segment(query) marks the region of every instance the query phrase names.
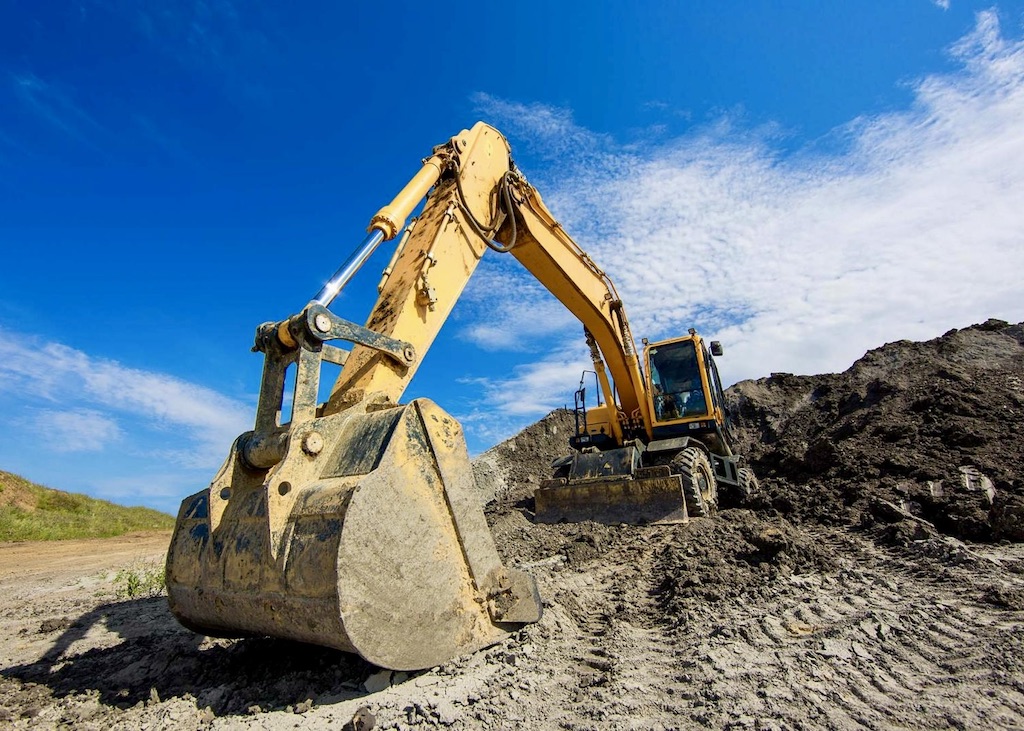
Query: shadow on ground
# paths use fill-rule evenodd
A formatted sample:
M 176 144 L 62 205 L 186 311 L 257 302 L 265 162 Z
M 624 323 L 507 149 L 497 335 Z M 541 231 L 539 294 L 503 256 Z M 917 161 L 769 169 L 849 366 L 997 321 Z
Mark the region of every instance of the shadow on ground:
M 96 693 L 101 704 L 122 709 L 172 698 L 191 697 L 199 709 L 210 707 L 217 716 L 250 713 L 257 705 L 261 711 L 282 710 L 312 700 L 321 705 L 362 697 L 361 682 L 378 669 L 354 655 L 310 645 L 274 639 L 210 640 L 182 628 L 169 612 L 165 597 L 106 603 L 77 618 L 43 621 L 38 632 L 61 632 L 43 657 L 35 663 L 0 669 L 5 694 L 21 691 L 35 696 L 47 689 L 55 698 Z M 83 650 L 74 646 L 100 625 L 121 640 L 112 646 Z M 92 636 L 86 642 L 96 644 Z

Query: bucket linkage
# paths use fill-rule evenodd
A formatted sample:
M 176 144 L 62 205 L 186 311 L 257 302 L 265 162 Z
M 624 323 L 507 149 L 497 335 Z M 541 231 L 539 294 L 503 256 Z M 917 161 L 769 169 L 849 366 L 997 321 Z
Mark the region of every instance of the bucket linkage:
M 322 361 L 343 365 L 348 352 L 327 343 L 340 338 L 373 348 L 398 363 L 410 363 L 417 357 L 412 346 L 341 319 L 316 301 L 287 321 L 259 326 L 255 348 L 266 355 L 255 429 L 240 436 L 210 487 L 183 500 L 166 562 L 170 609 L 183 625 L 205 634 L 226 637 L 272 635 L 354 652 L 378 666 L 398 670 L 423 669 L 497 642 L 522 625 L 540 619 L 541 605 L 533 578 L 502 564 L 482 511 L 461 425 L 428 399 L 417 399 L 404 406 L 365 398 L 328 415 L 317 403 Z M 296 372 L 291 421 L 280 426 L 286 370 L 294 363 Z

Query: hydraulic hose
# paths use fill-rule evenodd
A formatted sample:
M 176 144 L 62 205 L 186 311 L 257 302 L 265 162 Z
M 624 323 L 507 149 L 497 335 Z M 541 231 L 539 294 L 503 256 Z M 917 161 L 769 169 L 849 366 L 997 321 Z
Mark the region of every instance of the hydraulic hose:
M 517 227 L 512 202 L 511 185 L 512 171 L 506 172 L 500 180 L 498 189 L 499 209 L 496 213 L 493 225 L 488 227 L 483 226 L 476 218 L 468 206 L 462 186 L 460 171 L 456 170 L 455 176 L 456 186 L 460 201 L 460 206 L 471 226 L 484 241 L 488 247 L 499 253 L 508 253 L 515 247 L 517 239 Z M 506 216 L 510 217 L 511 229 L 511 236 L 508 244 L 503 244 L 491 238 L 504 221 Z

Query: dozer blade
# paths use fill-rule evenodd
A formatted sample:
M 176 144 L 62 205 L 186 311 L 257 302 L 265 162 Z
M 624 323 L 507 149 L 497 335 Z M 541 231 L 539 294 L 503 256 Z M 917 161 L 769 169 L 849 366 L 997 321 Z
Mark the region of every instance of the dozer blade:
M 377 410 L 356 407 L 311 421 L 281 435 L 289 440 L 284 458 L 269 470 L 247 467 L 240 453 L 241 437 L 211 487 L 183 500 L 168 557 L 167 582 L 171 610 L 185 626 L 212 636 L 272 635 L 354 652 L 377 666 L 397 670 L 423 669 L 498 642 L 523 623 L 539 620 L 541 607 L 532 577 L 503 567 L 481 509 L 460 424 L 431 402 L 420 398 L 407 405 Z
M 543 486 L 534 491 L 536 522 L 547 523 L 592 521 L 607 524 L 660 524 L 683 523 L 689 521 L 679 475 L 666 475 L 658 477 L 636 478 L 621 477 L 585 482 Z
M 574 453 L 568 463 L 560 460 L 566 476 L 544 481 L 535 492 L 535 520 L 546 523 L 593 521 L 608 524 L 680 523 L 689 521 L 680 475 L 672 474 L 668 466 L 641 468 L 641 451 L 633 445 L 599 452 Z

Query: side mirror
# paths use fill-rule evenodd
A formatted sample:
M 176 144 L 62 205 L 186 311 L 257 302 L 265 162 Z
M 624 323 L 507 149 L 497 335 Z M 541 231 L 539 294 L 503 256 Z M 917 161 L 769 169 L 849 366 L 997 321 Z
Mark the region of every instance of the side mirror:
M 710 345 L 710 349 L 713 356 L 722 356 L 724 351 L 720 341 L 711 341 Z

